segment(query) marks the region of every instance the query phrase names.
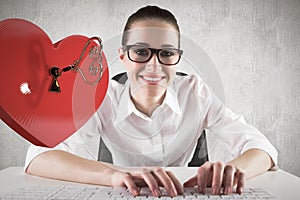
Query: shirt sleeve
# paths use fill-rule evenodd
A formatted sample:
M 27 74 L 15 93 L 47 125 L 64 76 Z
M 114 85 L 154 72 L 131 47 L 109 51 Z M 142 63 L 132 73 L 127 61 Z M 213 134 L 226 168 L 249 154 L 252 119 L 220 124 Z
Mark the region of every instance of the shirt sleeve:
M 97 160 L 98 158 L 99 143 L 99 139 L 101 128 L 101 124 L 98 116 L 98 112 L 96 112 L 91 119 L 78 130 L 68 138 L 53 148 L 49 148 L 32 145 L 28 149 L 25 161 L 24 171 L 25 171 L 34 158 L 43 153 L 48 151 L 55 150 L 60 150 L 65 151 L 84 158 L 92 160 Z
M 34 158 L 43 153 L 52 150 L 59 150 L 68 151 L 63 141 L 62 143 L 61 143 L 55 147 L 54 148 L 50 148 L 42 147 L 31 144 L 28 150 L 27 149 L 27 153 L 25 161 L 24 171 L 26 171 L 29 165 Z
M 208 89 L 206 90 L 210 92 L 209 103 L 209 107 L 208 112 L 206 117 L 206 121 L 207 129 L 211 132 L 218 132 L 218 136 L 221 141 L 225 144 L 228 149 L 233 157 L 237 157 L 242 154 L 247 150 L 256 148 L 264 151 L 269 154 L 269 155 L 277 167 L 278 157 L 278 153 L 276 149 L 270 142 L 259 130 L 252 126 L 246 123 L 245 119 L 241 116 L 237 115 L 227 108 L 224 105 L 216 96 L 216 95 Z

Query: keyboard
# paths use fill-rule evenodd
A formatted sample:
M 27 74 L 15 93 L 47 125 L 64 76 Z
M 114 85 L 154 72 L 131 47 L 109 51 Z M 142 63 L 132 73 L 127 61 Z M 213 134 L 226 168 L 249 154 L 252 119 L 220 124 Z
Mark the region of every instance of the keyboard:
M 0 196 L 0 200 L 8 200 L 12 199 L 16 200 L 20 199 L 24 200 L 29 199 L 43 200 L 41 199 L 50 200 L 116 200 L 138 200 L 142 199 L 153 200 L 165 200 L 170 199 L 174 200 L 179 199 L 187 199 L 191 200 L 194 199 L 203 200 L 210 199 L 208 200 L 227 199 L 241 200 L 246 199 L 248 200 L 257 199 L 263 200 L 268 199 L 274 199 L 276 198 L 269 194 L 265 190 L 258 188 L 246 188 L 241 195 L 234 193 L 230 195 L 212 195 L 209 187 L 207 189 L 205 194 L 199 194 L 196 187 L 192 188 L 184 188 L 184 194 L 179 196 L 173 197 L 169 197 L 165 189 L 161 188 L 162 193 L 162 197 L 154 197 L 149 189 L 150 188 L 141 188 L 140 193 L 142 194 L 136 197 L 132 196 L 128 190 L 124 188 L 114 187 L 92 186 L 58 186 L 56 187 L 31 187 L 21 188 L 9 193 Z

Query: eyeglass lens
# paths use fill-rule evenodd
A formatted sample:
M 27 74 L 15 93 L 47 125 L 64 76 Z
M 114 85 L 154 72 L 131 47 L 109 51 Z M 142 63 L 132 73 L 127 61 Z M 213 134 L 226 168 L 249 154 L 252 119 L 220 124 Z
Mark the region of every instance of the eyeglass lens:
M 177 64 L 179 60 L 181 55 L 179 50 L 177 49 L 173 49 L 169 48 L 156 50 L 156 49 L 149 48 L 143 47 L 131 46 L 128 51 L 128 55 L 129 57 L 132 61 L 141 63 L 149 61 L 155 52 L 158 57 L 159 62 L 163 63 L 161 64 L 172 65 Z

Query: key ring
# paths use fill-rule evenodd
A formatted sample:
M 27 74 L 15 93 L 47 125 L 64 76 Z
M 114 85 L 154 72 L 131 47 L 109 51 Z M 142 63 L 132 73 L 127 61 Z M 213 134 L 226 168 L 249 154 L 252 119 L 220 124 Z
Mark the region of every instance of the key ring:
M 102 40 L 98 37 L 91 37 L 93 38 L 89 38 L 84 47 L 79 58 L 80 59 L 75 60 L 72 65 L 70 65 L 62 69 L 59 68 L 54 66 L 49 71 L 50 74 L 53 78 L 52 82 L 49 89 L 50 92 L 56 92 L 60 93 L 61 91 L 57 78 L 62 75 L 62 73 L 69 71 L 79 72 L 81 76 L 86 83 L 90 85 L 94 85 L 98 84 L 102 77 L 103 73 L 102 61 L 103 57 L 102 55 L 103 49 L 103 45 Z M 99 71 L 99 75 L 95 81 L 89 81 L 86 77 L 82 71 L 78 66 L 82 60 L 87 48 L 89 45 L 91 41 L 95 41 L 96 40 L 99 44 L 100 48 L 96 46 L 94 46 L 90 49 L 89 54 L 89 58 L 93 59 L 89 67 L 89 73 L 92 75 L 96 75 Z

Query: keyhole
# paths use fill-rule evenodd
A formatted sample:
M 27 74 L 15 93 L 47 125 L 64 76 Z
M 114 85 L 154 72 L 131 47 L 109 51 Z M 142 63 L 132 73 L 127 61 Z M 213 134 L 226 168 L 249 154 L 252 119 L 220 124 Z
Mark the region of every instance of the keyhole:
M 53 92 L 57 92 L 59 93 L 61 92 L 59 84 L 57 78 L 61 75 L 60 70 L 60 69 L 56 67 L 52 67 L 49 72 L 50 72 L 50 74 L 53 78 L 50 86 L 49 91 Z

